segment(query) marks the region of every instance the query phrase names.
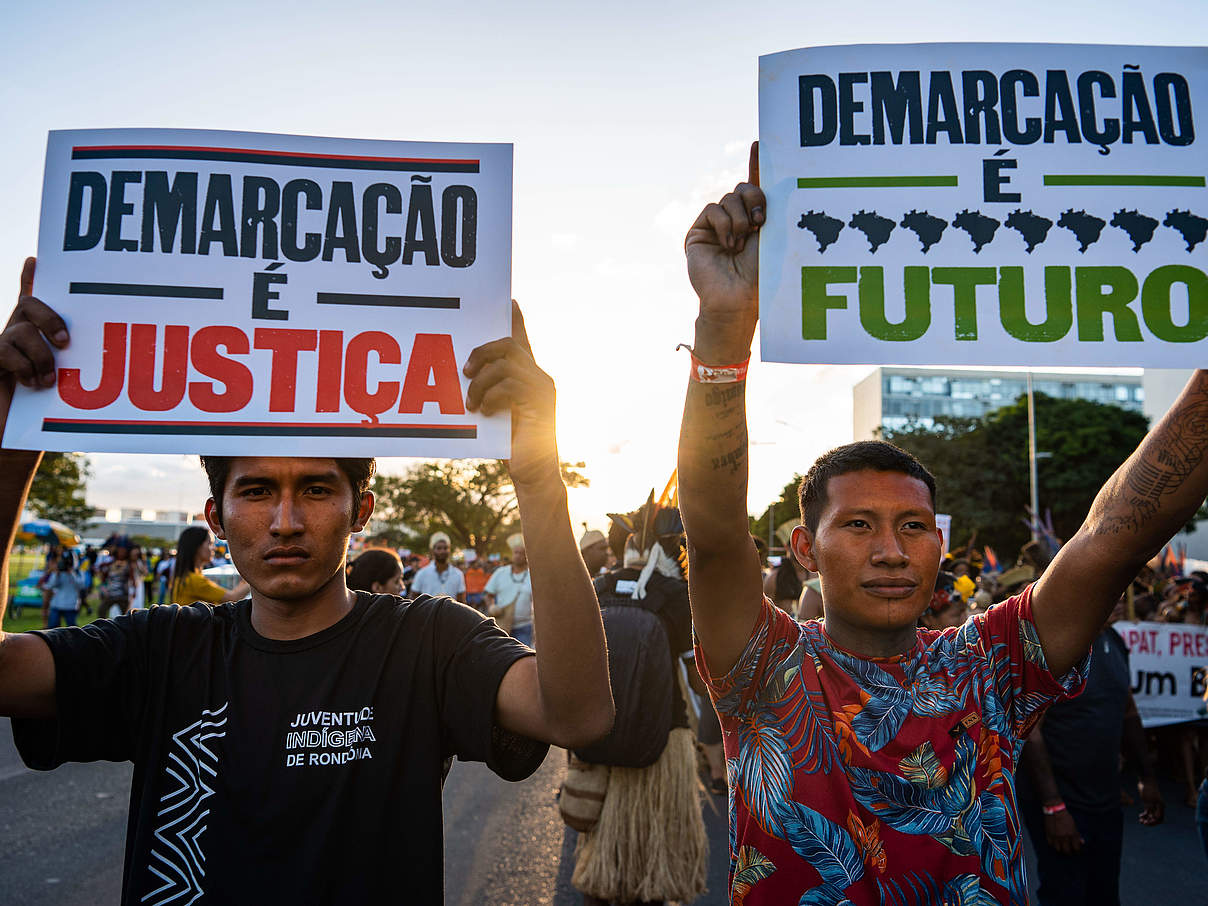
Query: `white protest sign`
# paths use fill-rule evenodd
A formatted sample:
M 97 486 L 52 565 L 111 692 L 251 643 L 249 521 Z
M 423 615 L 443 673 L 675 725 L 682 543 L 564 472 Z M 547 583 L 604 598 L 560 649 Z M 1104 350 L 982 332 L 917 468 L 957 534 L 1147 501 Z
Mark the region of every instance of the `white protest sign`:
M 761 356 L 769 361 L 864 364 L 1199 367 L 1204 363 L 1204 340 L 1208 335 L 1208 187 L 1208 48 L 1000 44 L 813 47 L 761 57 L 759 79 L 760 180 L 769 204 L 760 239 Z
M 942 557 L 946 557 L 950 549 L 951 535 L 951 514 L 935 514 L 936 527 L 942 534 L 942 540 L 943 544 Z
M 1208 628 L 1186 624 L 1118 622 L 1113 625 L 1130 650 L 1130 683 L 1143 725 L 1149 727 L 1200 719 L 1205 716 L 1205 676 L 1208 669 Z
M 53 391 L 18 390 L 4 436 L 4 447 L 56 450 L 341 456 L 508 457 L 510 418 L 465 412 L 462 367 L 474 347 L 510 333 L 511 145 L 351 140 L 243 133 L 164 130 L 89 130 L 49 134 L 34 293 L 64 316 L 72 335 L 71 346 L 57 355 L 58 381 Z

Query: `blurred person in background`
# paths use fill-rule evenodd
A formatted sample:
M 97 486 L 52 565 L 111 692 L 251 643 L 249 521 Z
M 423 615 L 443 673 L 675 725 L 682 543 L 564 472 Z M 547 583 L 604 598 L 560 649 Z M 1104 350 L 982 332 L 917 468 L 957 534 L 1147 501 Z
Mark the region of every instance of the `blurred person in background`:
M 145 583 L 150 571 L 140 545 L 136 544 L 131 547 L 129 560 L 130 564 L 131 602 L 131 609 L 141 609 L 145 608 L 147 600 Z
M 1032 730 L 1023 749 L 1017 787 L 1020 810 L 1036 853 L 1039 878 L 1037 900 L 1043 906 L 1117 906 L 1123 831 L 1121 800 L 1120 756 L 1122 745 L 1140 770 L 1141 825 L 1154 826 L 1164 820 L 1164 802 L 1158 786 L 1154 764 L 1131 692 L 1128 648 L 1110 624 L 1123 616 L 1123 600 L 1108 618 L 1094 644 L 1084 693 L 1075 699 L 1055 702 Z
M 510 567 L 497 569 L 492 574 L 485 587 L 486 615 L 496 618 L 513 637 L 527 645 L 533 645 L 532 608 L 532 588 L 523 536 L 517 533 L 507 539 L 512 554 Z
M 168 594 L 171 571 L 174 565 L 176 553 L 175 549 L 165 549 L 158 561 L 154 570 L 156 589 L 155 597 L 157 604 L 164 604 Z
M 417 570 L 409 588 L 410 595 L 427 594 L 433 596 L 446 595 L 464 603 L 466 594 L 464 574 L 450 562 L 451 545 L 449 536 L 443 532 L 436 532 L 431 537 L 430 542 L 431 562 Z
M 968 617 L 968 609 L 965 599 L 956 586 L 957 579 L 952 573 L 940 572 L 937 576 L 935 588 L 930 604 L 919 618 L 920 625 L 929 629 L 940 630 L 962 626 Z
M 468 564 L 464 571 L 464 579 L 466 586 L 466 603 L 473 607 L 481 612 L 485 612 L 485 588 L 488 578 L 488 573 L 483 569 L 481 558 L 475 556 Z
M 402 578 L 402 564 L 398 556 L 391 550 L 379 548 L 371 548 L 360 554 L 351 564 L 347 574 L 346 581 L 348 589 L 365 591 L 375 594 L 385 594 L 402 596 L 404 588 Z
M 607 537 L 599 530 L 586 530 L 579 540 L 580 551 L 589 574 L 595 577 L 606 571 L 615 560 L 612 556 Z
M 199 526 L 190 526 L 182 531 L 177 544 L 177 553 L 171 573 L 169 602 L 186 605 L 199 601 L 214 605 L 242 600 L 249 595 L 250 589 L 247 583 L 241 579 L 230 591 L 202 574 L 202 569 L 210 564 L 213 554 L 213 544 L 209 529 Z
M 804 589 L 804 583 L 813 577 L 812 573 L 800 563 L 786 544 L 781 562 L 764 577 L 763 591 L 778 607 L 791 615 L 797 615 L 798 601 Z
M 51 593 L 46 628 L 56 628 L 60 625 L 76 626 L 80 592 L 84 587 L 84 580 L 76 570 L 75 558 L 72 551 L 64 549 L 45 577 L 43 586 Z
M 108 540 L 105 546 L 112 557 L 101 565 L 100 604 L 98 614 L 100 618 L 107 618 L 126 613 L 130 608 L 133 593 L 130 555 L 132 543 L 129 537 L 115 535 Z

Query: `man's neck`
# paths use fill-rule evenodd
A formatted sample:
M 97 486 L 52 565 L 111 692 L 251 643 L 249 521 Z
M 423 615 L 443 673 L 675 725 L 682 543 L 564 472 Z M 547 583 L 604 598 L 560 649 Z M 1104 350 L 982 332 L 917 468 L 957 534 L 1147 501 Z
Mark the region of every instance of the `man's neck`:
M 275 640 L 293 640 L 307 637 L 330 627 L 350 612 L 355 603 L 356 593 L 347 588 L 342 571 L 307 600 L 279 600 L 260 595 L 253 590 L 252 597 L 251 622 L 254 630 L 263 637 Z
M 520 566 L 513 564 L 511 568 L 513 573 L 518 575 L 527 572 L 528 568 L 527 565 Z
M 826 611 L 824 603 L 824 613 L 823 624 L 827 635 L 835 645 L 853 654 L 867 658 L 885 658 L 898 656 L 913 650 L 917 643 L 917 627 L 912 626 L 874 631 L 852 626 L 830 612 Z
M 448 561 L 441 562 L 433 560 L 433 565 L 436 571 L 442 573 L 448 570 L 449 566 Z

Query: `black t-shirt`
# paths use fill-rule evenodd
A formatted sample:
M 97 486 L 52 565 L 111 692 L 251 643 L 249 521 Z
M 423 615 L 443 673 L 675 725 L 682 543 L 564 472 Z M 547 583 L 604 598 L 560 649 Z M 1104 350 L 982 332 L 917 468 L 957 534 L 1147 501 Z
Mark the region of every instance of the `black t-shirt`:
M 510 735 L 494 726 L 494 704 L 500 680 L 515 661 L 533 653 L 474 610 L 445 597 L 404 599 L 360 592 L 352 611 L 328 629 L 295 641 L 268 640 L 253 631 L 249 600 L 224 606 L 156 607 L 85 627 L 41 632 L 56 658 L 57 720 L 13 720 L 16 743 L 27 766 L 48 770 L 66 761 L 131 760 L 135 765 L 127 836 L 123 904 L 440 903 L 443 897 L 442 760 L 447 756 L 484 761 L 504 779 L 521 780 L 540 766 L 548 745 Z
M 1055 703 L 1046 712 L 1041 731 L 1062 799 L 1070 806 L 1090 811 L 1103 811 L 1120 808 L 1120 778 L 1119 765 L 1124 719 L 1130 687 L 1129 678 L 1129 658 L 1127 646 L 1113 629 L 1109 628 L 1102 632 L 1093 644 L 1089 672 L 1084 692 L 1076 698 Z

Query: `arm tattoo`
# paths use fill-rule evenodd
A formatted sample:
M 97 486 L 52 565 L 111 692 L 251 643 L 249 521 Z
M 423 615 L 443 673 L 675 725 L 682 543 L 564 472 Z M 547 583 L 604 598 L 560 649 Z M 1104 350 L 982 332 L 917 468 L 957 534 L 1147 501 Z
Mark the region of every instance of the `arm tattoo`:
M 1208 389 L 1201 387 L 1188 395 L 1141 447 L 1132 463 L 1126 467 L 1119 490 L 1119 511 L 1109 514 L 1104 521 L 1103 528 L 1112 534 L 1141 531 L 1161 511 L 1163 498 L 1178 493 L 1191 475 L 1202 463 L 1208 447 Z

